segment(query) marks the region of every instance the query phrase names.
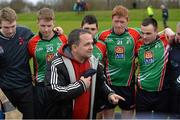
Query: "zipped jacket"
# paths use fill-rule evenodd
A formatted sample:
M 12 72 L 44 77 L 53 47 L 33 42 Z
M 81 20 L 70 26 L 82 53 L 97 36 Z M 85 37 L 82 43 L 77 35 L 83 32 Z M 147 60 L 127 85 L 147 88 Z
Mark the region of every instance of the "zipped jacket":
M 68 46 L 64 46 L 63 48 L 58 51 L 58 52 L 51 61 L 50 60 L 47 67 L 47 71 L 45 79 L 47 88 L 48 88 L 48 92 L 50 96 L 48 102 L 48 109 L 47 107 L 48 113 L 48 118 L 72 118 L 73 107 L 73 103 L 74 99 L 81 95 L 87 90 L 85 85 L 83 81 L 81 80 L 72 80 L 72 76 L 71 78 L 72 73 L 69 73 L 67 64 L 65 64 L 65 59 L 64 61 L 63 57 L 70 60 L 72 62 L 78 62 L 74 60 L 72 55 Z M 97 101 L 98 101 L 100 97 L 105 99 L 103 100 L 107 100 L 109 94 L 114 92 L 109 88 L 105 82 L 106 80 L 103 69 L 103 66 L 98 62 L 97 68 L 96 79 L 94 86 L 92 86 L 91 85 L 91 89 L 94 87 L 94 92 L 93 113 L 94 118 L 96 113 L 97 108 L 94 106 L 97 106 Z M 91 92 L 91 106 L 92 104 L 92 99 L 93 95 L 92 90 Z M 70 66 L 74 69 L 76 69 L 75 66 Z M 88 117 L 87 115 L 87 118 L 91 117 L 90 116 L 90 112 Z M 82 63 L 79 63 L 79 65 L 82 64 Z M 87 64 L 87 62 L 83 63 Z M 84 106 L 80 106 L 78 107 L 82 107 Z M 89 59 L 86 60 L 89 61 Z M 83 68 L 78 68 L 81 69 Z M 79 73 L 74 73 L 77 74 Z

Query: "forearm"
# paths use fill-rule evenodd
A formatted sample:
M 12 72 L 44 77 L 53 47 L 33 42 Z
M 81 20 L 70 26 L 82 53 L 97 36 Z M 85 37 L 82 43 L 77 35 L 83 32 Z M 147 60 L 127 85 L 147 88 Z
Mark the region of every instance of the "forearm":
M 15 108 L 6 96 L 0 88 L 0 100 L 2 103 L 3 109 L 4 107 L 4 112 L 7 112 L 15 110 Z

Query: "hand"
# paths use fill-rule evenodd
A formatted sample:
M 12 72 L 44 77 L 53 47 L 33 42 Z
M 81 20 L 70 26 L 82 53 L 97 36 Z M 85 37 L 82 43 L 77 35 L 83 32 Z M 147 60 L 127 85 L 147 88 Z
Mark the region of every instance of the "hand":
M 167 39 L 171 41 L 175 38 L 175 33 L 171 30 L 173 29 L 167 28 L 164 30 L 164 34 L 166 35 Z
M 64 32 L 62 28 L 60 27 L 56 27 L 52 30 L 54 31 L 59 35 L 63 34 Z
M 113 104 L 118 104 L 119 100 L 125 101 L 126 100 L 122 97 L 114 93 L 111 94 L 111 92 L 109 96 L 108 95 L 108 100 Z
M 86 87 L 86 89 L 89 89 L 91 82 L 91 76 L 90 76 L 86 78 L 83 77 L 85 76 L 81 76 L 80 79 L 81 80 L 83 81 Z
M 91 68 L 89 69 L 80 76 L 84 76 L 86 78 L 90 76 L 92 77 L 97 71 L 98 70 L 94 69 Z
M 36 76 L 35 75 L 31 75 L 33 83 L 34 82 L 36 81 Z
M 15 109 L 15 110 L 7 112 L 5 112 L 5 119 L 22 119 L 23 116 L 21 112 L 17 109 Z

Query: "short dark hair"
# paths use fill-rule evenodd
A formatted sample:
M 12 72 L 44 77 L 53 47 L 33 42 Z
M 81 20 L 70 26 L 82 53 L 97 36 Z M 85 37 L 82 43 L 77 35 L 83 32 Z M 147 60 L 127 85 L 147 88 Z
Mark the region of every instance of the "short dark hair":
M 141 25 L 144 26 L 153 25 L 153 26 L 155 29 L 156 31 L 158 27 L 157 21 L 153 18 L 148 17 L 150 18 L 145 18 L 142 23 Z
M 96 25 L 98 29 L 98 22 L 95 16 L 93 15 L 86 15 L 83 19 L 81 23 L 81 28 L 84 24 L 88 23 L 89 24 L 96 24 Z
M 68 37 L 68 44 L 70 48 L 71 48 L 73 44 L 74 44 L 78 45 L 80 41 L 80 35 L 88 33 L 88 34 L 92 34 L 87 30 L 83 29 L 79 28 L 80 29 L 75 29 L 71 31 Z

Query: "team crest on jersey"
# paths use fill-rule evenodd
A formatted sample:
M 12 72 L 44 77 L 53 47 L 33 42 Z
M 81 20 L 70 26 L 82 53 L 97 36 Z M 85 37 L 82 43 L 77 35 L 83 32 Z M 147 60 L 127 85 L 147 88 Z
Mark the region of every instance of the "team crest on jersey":
M 18 38 L 19 40 L 19 45 L 23 45 L 24 43 L 24 38 L 20 37 Z
M 52 54 L 47 54 L 46 59 L 47 61 L 51 61 L 54 56 L 55 56 L 54 53 L 50 53 Z
M 122 46 L 116 46 L 115 49 L 115 58 L 118 59 L 124 59 L 125 57 L 125 48 Z
M 154 62 L 154 56 L 152 51 L 145 51 L 144 55 L 145 61 L 144 59 L 145 64 L 149 64 Z

